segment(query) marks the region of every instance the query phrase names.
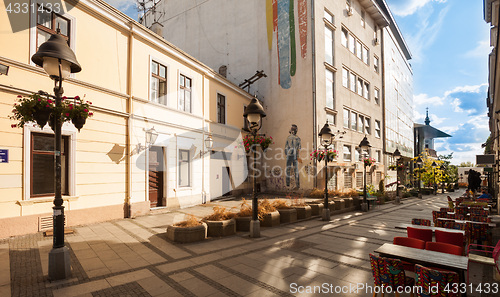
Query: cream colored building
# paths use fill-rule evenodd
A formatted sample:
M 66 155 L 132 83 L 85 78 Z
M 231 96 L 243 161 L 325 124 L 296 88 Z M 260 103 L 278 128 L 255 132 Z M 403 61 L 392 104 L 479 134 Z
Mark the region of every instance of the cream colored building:
M 254 83 L 247 87 L 250 93 L 254 93 L 263 101 L 268 116 L 264 120 L 262 132 L 273 137 L 275 141 L 262 164 L 261 183 L 267 190 L 281 192 L 296 189 L 298 184 L 294 172 L 299 171 L 300 189 L 324 188 L 324 163 L 318 164 L 310 159 L 310 153 L 319 147 L 318 133 L 327 120 L 336 135 L 335 148 L 339 153 L 337 161 L 329 164 L 329 188 L 344 190 L 363 187 L 363 167 L 358 146 L 365 135 L 372 146 L 368 153 L 377 160 L 376 165 L 369 169 L 366 183 L 377 185 L 385 173 L 384 159 L 383 68 L 382 29 L 389 24 L 389 20 L 375 0 L 350 1 L 302 0 L 297 1 L 281 0 L 236 1 L 230 0 L 214 0 L 201 2 L 192 0 L 162 0 L 158 4 L 154 13 L 147 13 L 145 20 L 146 26 L 157 26 L 153 21 L 163 25 L 162 33 L 165 38 L 214 69 L 221 69 L 234 84 L 244 84 L 248 80 Z M 297 135 L 300 139 L 301 145 L 297 167 L 293 162 L 294 156 L 287 160 L 287 147 Z M 251 77 L 261 70 L 266 76 L 254 81 Z M 289 184 L 286 177 L 287 168 L 292 168 Z M 296 125 L 298 129 L 296 136 L 292 136 L 292 125 Z
M 243 123 L 242 113 L 252 96 L 206 66 L 101 0 L 80 0 L 74 8 L 72 1 L 63 1 L 60 10 L 45 13 L 44 18 L 37 17 L 37 10 L 22 12 L 0 10 L 0 65 L 8 67 L 7 75 L 0 75 L 0 151 L 8 151 L 8 161 L 0 164 L 0 238 L 34 232 L 51 227 L 53 191 L 52 161 L 54 152 L 51 146 L 53 133 L 48 125 L 41 129 L 35 125 L 26 125 L 23 129 L 10 127 L 14 122 L 8 118 L 18 95 L 27 95 L 40 89 L 52 93 L 53 83 L 43 70 L 32 63 L 31 58 L 41 43 L 59 26 L 82 67 L 82 71 L 73 75 L 62 83 L 66 97 L 78 95 L 91 102 L 93 114 L 79 134 L 71 123 L 65 123 L 62 130 L 64 140 L 63 165 L 63 194 L 67 226 L 146 214 L 153 208 L 161 207 L 178 208 L 203 203 L 222 194 L 223 175 L 214 181 L 210 177 L 229 166 L 234 189 L 246 179 L 246 166 L 244 154 L 233 142 L 239 137 Z M 221 163 L 217 159 L 211 167 L 211 157 L 225 150 L 231 157 Z M 146 133 L 153 128 L 159 135 L 151 146 L 146 145 Z M 213 153 L 204 146 L 204 141 L 210 132 L 214 141 Z M 43 1 L 31 0 L 32 4 L 43 5 Z M 4 0 L 0 0 L 0 6 L 5 7 Z

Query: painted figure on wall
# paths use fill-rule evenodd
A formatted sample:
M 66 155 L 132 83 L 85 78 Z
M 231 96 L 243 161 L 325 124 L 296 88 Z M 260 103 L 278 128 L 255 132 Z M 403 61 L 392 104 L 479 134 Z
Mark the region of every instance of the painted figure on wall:
M 300 188 L 299 173 L 298 167 L 299 157 L 299 152 L 301 148 L 301 139 L 297 135 L 298 129 L 296 124 L 292 124 L 291 128 L 289 132 L 291 134 L 287 138 L 285 146 L 286 162 L 286 184 L 288 188 L 290 185 L 290 181 L 291 171 L 293 168 L 295 179 L 295 184 L 296 188 Z

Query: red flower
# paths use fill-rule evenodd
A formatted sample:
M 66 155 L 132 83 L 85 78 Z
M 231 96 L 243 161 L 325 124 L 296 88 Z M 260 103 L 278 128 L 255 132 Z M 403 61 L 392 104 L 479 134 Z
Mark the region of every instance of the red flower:
M 69 113 L 65 113 L 65 116 L 69 117 Z
M 68 98 L 65 96 L 62 97 L 63 101 L 64 100 Z
M 73 107 L 71 104 L 69 107 L 70 110 L 74 108 Z
M 17 98 L 22 98 L 22 95 L 18 95 Z
M 91 112 L 90 111 L 89 116 L 92 116 L 94 114 Z
M 88 112 L 88 109 L 84 109 L 85 112 Z
M 80 100 L 80 97 L 78 96 L 73 97 L 77 100 Z
M 40 97 L 39 99 L 38 97 L 38 101 L 41 101 Z
M 46 107 L 50 107 L 49 103 L 48 105 L 47 103 Z
M 91 105 L 92 105 L 92 102 L 87 102 Z
M 15 124 L 11 124 L 11 128 L 16 128 L 18 126 Z

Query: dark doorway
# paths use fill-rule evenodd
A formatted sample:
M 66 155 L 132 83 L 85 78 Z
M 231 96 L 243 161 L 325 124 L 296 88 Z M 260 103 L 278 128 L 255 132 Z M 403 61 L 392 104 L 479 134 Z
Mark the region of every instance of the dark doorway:
M 231 175 L 230 168 L 228 167 L 223 167 L 222 170 L 222 192 L 224 196 L 230 195 L 231 191 Z
M 162 206 L 164 206 L 163 202 L 164 186 L 164 170 L 163 147 L 152 146 L 149 150 L 149 193 L 150 207 L 152 208 Z

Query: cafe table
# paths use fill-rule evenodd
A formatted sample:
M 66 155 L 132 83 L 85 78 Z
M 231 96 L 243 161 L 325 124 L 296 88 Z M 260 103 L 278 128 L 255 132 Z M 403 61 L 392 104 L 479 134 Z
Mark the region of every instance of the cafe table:
M 436 218 L 439 220 L 450 220 L 454 221 L 458 223 L 468 223 L 466 222 L 473 223 L 484 224 L 488 224 L 489 227 L 492 228 L 496 227 L 496 223 L 493 223 L 479 222 L 467 220 L 460 220 L 445 218 Z
M 412 224 L 403 223 L 395 226 L 396 229 L 402 229 L 406 230 L 408 226 L 409 227 L 420 229 L 432 230 L 434 234 L 436 229 L 437 230 L 448 232 L 461 233 L 465 235 L 465 231 L 464 230 L 452 229 L 445 228 L 432 226 L 414 225 Z

